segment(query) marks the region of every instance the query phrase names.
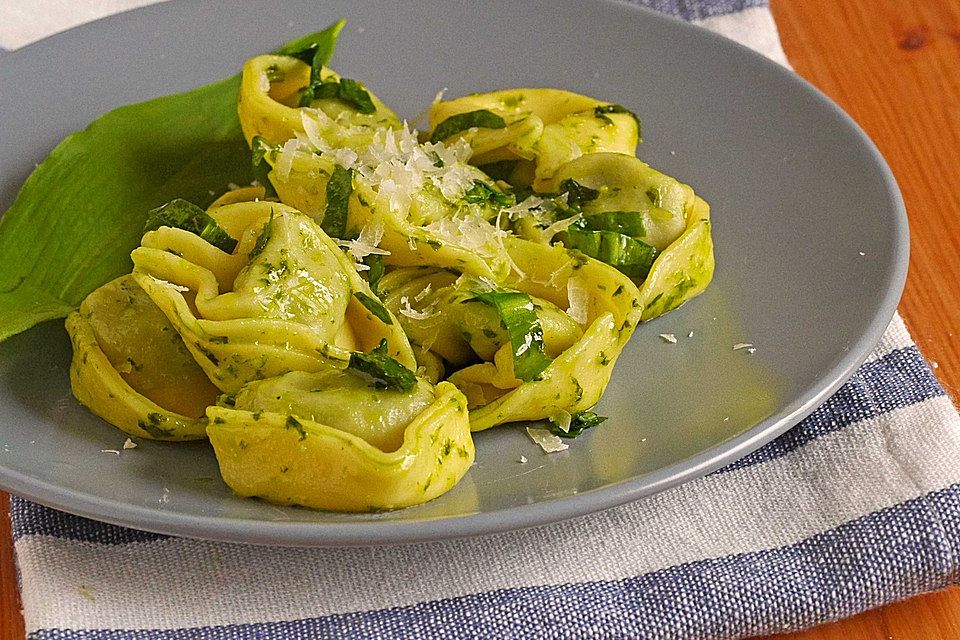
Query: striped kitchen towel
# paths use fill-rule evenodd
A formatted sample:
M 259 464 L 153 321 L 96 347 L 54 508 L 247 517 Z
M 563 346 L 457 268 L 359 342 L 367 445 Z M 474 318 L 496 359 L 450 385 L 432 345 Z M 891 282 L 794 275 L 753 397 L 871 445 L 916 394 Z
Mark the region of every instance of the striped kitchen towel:
M 26 627 L 31 638 L 375 638 L 738 638 L 806 627 L 956 582 L 960 565 L 960 418 L 897 317 L 874 352 L 835 395 L 795 428 L 742 460 L 708 476 L 635 503 L 558 524 L 487 537 L 389 547 L 301 549 L 255 547 L 168 537 L 93 522 L 12 497 L 11 511 Z M 725 34 L 785 64 L 770 12 L 762 0 L 647 0 L 643 3 Z M 40 0 L 25 5 L 0 4 L 0 47 L 11 49 L 82 21 L 140 4 L 145 0 Z

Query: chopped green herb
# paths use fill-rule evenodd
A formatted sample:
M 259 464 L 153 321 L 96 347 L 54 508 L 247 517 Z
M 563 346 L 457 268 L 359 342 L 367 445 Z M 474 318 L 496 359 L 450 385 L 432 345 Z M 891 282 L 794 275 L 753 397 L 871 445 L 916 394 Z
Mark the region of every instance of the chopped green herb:
M 585 215 L 582 220 L 586 228 L 595 231 L 614 231 L 638 239 L 645 237 L 646 233 L 642 211 L 607 211 L 603 212 Z
M 296 58 L 308 64 L 314 65 L 316 61 L 321 65 L 326 65 L 332 57 L 338 37 L 346 21 L 341 19 L 320 32 L 312 33 L 292 41 L 274 51 L 274 55 L 282 55 Z
M 152 412 L 146 415 L 147 420 L 139 420 L 138 426 L 155 438 L 161 438 L 173 436 L 173 430 L 170 428 L 164 428 L 160 426 L 168 419 L 163 414 Z
M 194 342 L 194 347 L 210 361 L 215 367 L 219 365 L 219 361 L 215 354 L 214 354 L 208 349 L 200 342 Z
M 587 202 L 597 199 L 600 194 L 598 190 L 592 189 L 580 184 L 571 178 L 563 180 L 560 184 L 560 189 L 561 193 L 567 193 L 567 205 L 579 212 L 581 206 Z
M 293 416 L 288 416 L 285 425 L 286 429 L 293 429 L 297 431 L 300 435 L 299 441 L 302 441 L 306 438 L 307 434 L 302 424 Z
M 354 295 L 366 309 L 383 322 L 388 325 L 392 325 L 393 321 L 386 307 L 377 299 L 368 295 L 363 292 L 355 292 Z
M 266 74 L 268 81 L 272 83 L 277 82 L 281 82 L 285 79 L 286 75 L 284 71 L 280 69 L 276 64 L 270 64 L 266 69 Z
M 369 285 L 373 293 L 379 296 L 378 288 L 379 282 L 385 272 L 385 267 L 382 254 L 370 254 L 364 257 L 363 261 L 369 268 L 367 275 Z
M 346 78 L 342 78 L 338 81 L 326 81 L 314 80 L 303 92 L 300 99 L 300 106 L 309 106 L 314 100 L 323 99 L 337 99 L 345 103 L 360 113 L 365 114 L 372 114 L 376 112 L 376 107 L 370 95 L 359 81 Z
M 561 241 L 569 248 L 578 250 L 585 254 L 612 266 L 631 278 L 646 278 L 658 252 L 655 248 L 641 241 L 615 231 L 593 231 L 577 222 L 560 235 Z
M 326 82 L 320 81 L 311 84 L 312 92 L 306 99 L 307 103 L 317 99 L 332 99 L 338 97 L 340 85 L 338 81 L 331 80 Z M 302 99 L 301 106 L 305 106 Z
M 254 136 L 251 142 L 251 158 L 255 179 L 265 188 L 265 197 L 276 197 L 277 193 L 273 184 L 269 177 L 271 167 L 266 158 L 268 154 L 273 154 L 280 148 L 272 145 L 262 136 Z
M 397 361 L 387 355 L 388 347 L 386 339 L 382 339 L 378 346 L 370 352 L 352 352 L 349 360 L 348 369 L 372 379 L 375 387 L 382 389 L 390 389 L 404 391 L 410 391 L 417 383 L 416 375 Z
M 641 124 L 638 116 L 621 105 L 613 104 L 597 106 L 594 110 L 594 114 L 599 118 L 604 119 L 607 123 L 612 124 L 612 122 L 607 116 L 607 114 L 616 113 L 622 113 L 631 116 L 637 124 L 639 138 L 641 130 Z
M 430 142 L 436 143 L 447 139 L 461 132 L 474 128 L 498 129 L 507 127 L 503 118 L 486 109 L 481 109 L 473 111 L 454 115 L 446 119 L 437 125 L 431 135 Z
M 338 95 L 339 99 L 352 105 L 361 113 L 366 114 L 371 114 L 375 112 L 376 108 L 369 94 L 360 82 L 346 78 L 341 78 L 340 83 L 340 89 Z
M 589 258 L 582 252 L 574 248 L 570 248 L 568 251 L 568 256 L 570 257 L 573 270 L 577 270 L 588 264 Z
M 591 411 L 584 411 L 574 414 L 572 417 L 570 426 L 568 431 L 564 431 L 557 425 L 552 422 L 548 422 L 548 429 L 555 435 L 565 438 L 575 438 L 582 434 L 585 430 L 598 425 L 607 420 L 607 417 L 598 415 Z
M 511 291 L 494 291 L 481 293 L 471 299 L 485 303 L 495 308 L 510 339 L 513 355 L 515 376 L 524 381 L 532 381 L 545 370 L 553 360 L 544 352 L 543 332 L 531 298 L 527 293 Z
M 645 192 L 652 205 L 658 207 L 662 207 L 662 193 L 659 187 L 654 186 L 650 188 Z
M 348 214 L 349 199 L 353 189 L 353 176 L 352 171 L 337 164 L 326 186 L 326 208 L 321 227 L 329 236 L 336 238 L 343 238 L 345 234 Z
M 237 243 L 212 217 L 199 207 L 185 200 L 179 198 L 148 212 L 144 233 L 166 226 L 182 229 L 199 236 L 209 243 L 227 253 L 232 253 L 236 247 Z
M 262 253 L 268 243 L 272 233 L 273 216 L 273 212 L 271 209 L 271 216 L 261 229 L 254 246 L 249 255 L 251 260 Z
M 473 184 L 464 194 L 464 198 L 468 203 L 477 204 L 482 204 L 489 203 L 501 208 L 511 206 L 514 202 L 513 198 L 508 194 L 495 189 L 481 181 L 475 180 Z

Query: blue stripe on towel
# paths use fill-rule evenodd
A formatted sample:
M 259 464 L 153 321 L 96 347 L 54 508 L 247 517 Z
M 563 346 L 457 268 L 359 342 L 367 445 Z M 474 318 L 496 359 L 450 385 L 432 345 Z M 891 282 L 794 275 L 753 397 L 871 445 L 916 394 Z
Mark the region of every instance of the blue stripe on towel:
M 13 538 L 17 540 L 26 535 L 44 535 L 78 541 L 105 544 L 119 544 L 157 540 L 169 537 L 159 534 L 151 533 L 108 524 L 88 519 L 36 504 L 17 496 L 10 495 L 10 514 Z
M 39 630 L 29 637 L 38 640 L 183 640 L 200 637 L 230 640 L 288 637 L 483 638 L 571 638 L 570 629 L 595 630 L 594 638 L 642 637 L 646 638 L 741 637 L 807 626 L 842 617 L 919 592 L 947 586 L 957 580 L 954 556 L 960 533 L 960 484 L 868 515 L 786 547 L 688 563 L 636 577 L 619 580 L 508 589 L 382 610 L 331 615 L 313 619 L 173 630 Z
M 875 361 L 862 365 L 851 379 L 833 396 L 801 423 L 775 440 L 715 473 L 724 473 L 781 457 L 819 437 L 842 429 L 856 422 L 912 405 L 945 393 L 917 349 L 913 346 L 891 352 Z M 103 544 L 119 544 L 163 539 L 167 536 L 101 523 L 40 506 L 12 496 L 10 505 L 14 539 L 29 535 L 44 535 Z
M 688 21 L 699 20 L 735 13 L 751 8 L 768 6 L 768 0 L 624 0 L 629 3 L 647 7 Z
M 778 438 L 715 473 L 724 473 L 781 457 L 817 438 L 844 428 L 856 422 L 868 419 L 936 397 L 943 396 L 945 392 L 916 347 L 911 347 L 895 350 L 874 361 L 866 363 L 830 398 L 807 418 Z

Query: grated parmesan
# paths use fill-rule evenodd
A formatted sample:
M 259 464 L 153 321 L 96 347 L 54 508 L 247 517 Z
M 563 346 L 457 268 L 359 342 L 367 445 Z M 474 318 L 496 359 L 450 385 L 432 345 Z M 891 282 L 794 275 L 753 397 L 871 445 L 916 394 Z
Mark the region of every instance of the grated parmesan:
M 677 344 L 677 339 L 675 335 L 671 333 L 665 333 L 663 334 L 659 334 L 659 337 L 668 343 L 673 344 Z
M 738 343 L 733 346 L 733 350 L 735 351 L 745 349 L 749 350 L 755 346 L 751 343 Z
M 132 439 L 128 437 L 123 444 L 122 448 L 125 450 L 132 449 L 137 447 L 136 443 L 132 441 Z

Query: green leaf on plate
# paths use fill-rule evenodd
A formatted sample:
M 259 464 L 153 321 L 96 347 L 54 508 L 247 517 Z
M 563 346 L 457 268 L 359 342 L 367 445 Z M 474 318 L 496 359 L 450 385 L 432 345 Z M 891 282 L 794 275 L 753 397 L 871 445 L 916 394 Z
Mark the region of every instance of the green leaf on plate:
M 251 182 L 250 154 L 242 136 L 236 110 L 239 75 L 189 92 L 122 107 L 95 120 L 92 124 L 62 141 L 28 178 L 10 209 L 0 219 L 0 341 L 42 321 L 66 316 L 91 290 L 132 269 L 129 253 L 139 243 L 148 211 L 180 196 L 204 208 L 231 183 L 245 184 Z

